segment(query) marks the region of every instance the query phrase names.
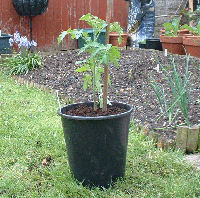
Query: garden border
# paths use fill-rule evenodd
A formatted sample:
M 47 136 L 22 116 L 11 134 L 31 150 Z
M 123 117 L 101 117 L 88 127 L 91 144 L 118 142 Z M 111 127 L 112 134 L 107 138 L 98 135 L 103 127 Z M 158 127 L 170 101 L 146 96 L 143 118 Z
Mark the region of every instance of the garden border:
M 137 131 L 135 132 L 141 133 L 148 137 L 155 143 L 156 147 L 165 150 L 170 149 L 174 150 L 175 149 L 180 149 L 185 152 L 192 153 L 194 153 L 199 147 L 200 149 L 200 125 L 196 125 L 196 128 L 192 127 L 193 132 L 197 133 L 193 137 L 189 138 L 188 133 L 185 127 L 177 128 L 175 132 L 178 134 L 182 134 L 184 135 L 180 135 L 177 143 L 177 135 L 175 139 L 168 139 L 164 138 L 161 134 L 156 132 L 148 127 L 148 125 L 137 125 L 135 130 Z M 27 80 L 19 76 L 13 75 L 12 78 L 18 83 L 22 85 L 24 85 L 28 87 L 34 87 L 46 92 L 47 93 L 51 93 L 55 95 L 56 96 L 58 96 L 58 91 L 47 86 L 36 83 L 32 81 Z M 71 104 L 74 98 L 70 98 L 64 95 L 59 95 L 59 99 L 60 98 L 67 104 Z M 196 139 L 195 141 L 195 137 L 199 137 Z
M 163 149 L 165 150 L 170 149 L 174 150 L 175 149 L 180 149 L 185 152 L 190 153 L 194 153 L 200 146 L 200 125 L 196 125 L 190 128 L 189 128 L 186 126 L 181 126 L 176 129 L 175 130 L 176 135 L 177 134 L 175 139 L 171 139 L 169 140 L 165 138 L 159 133 L 155 132 L 157 131 L 152 130 L 146 125 L 139 125 L 137 126 L 136 127 L 136 132 L 141 133 L 144 135 L 149 137 L 155 144 L 157 148 Z
M 15 81 L 21 85 L 25 85 L 27 87 L 37 88 L 47 93 L 50 93 L 56 96 L 58 96 L 58 91 L 55 89 L 50 88 L 47 86 L 40 84 L 36 83 L 32 81 L 27 80 L 19 76 L 13 75 L 12 76 L 12 77 Z M 65 102 L 67 103 L 65 104 L 71 104 L 71 99 L 68 97 L 63 95 L 59 95 L 59 98 L 63 100 Z

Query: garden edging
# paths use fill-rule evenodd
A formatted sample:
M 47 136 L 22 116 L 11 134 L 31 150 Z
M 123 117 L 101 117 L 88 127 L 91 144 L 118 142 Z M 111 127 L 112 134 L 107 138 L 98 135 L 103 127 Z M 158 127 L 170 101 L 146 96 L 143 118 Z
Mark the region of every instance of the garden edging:
M 175 129 L 175 132 L 177 135 L 175 139 L 168 139 L 164 138 L 161 134 L 156 132 L 156 131 L 149 128 L 148 126 L 144 125 L 137 125 L 136 128 L 136 132 L 141 133 L 144 135 L 149 137 L 155 144 L 157 148 L 160 148 L 166 150 L 166 149 L 170 149 L 174 150 L 175 149 L 179 149 L 185 152 L 190 153 L 194 153 L 200 146 L 200 125 L 195 126 L 190 128 L 190 130 L 188 130 L 188 127 L 182 126 Z
M 24 86 L 29 87 L 37 88 L 47 93 L 50 93 L 56 96 L 58 96 L 58 91 L 55 89 L 50 88 L 47 86 L 40 84 L 36 83 L 32 81 L 27 80 L 19 76 L 13 75 L 12 78 L 18 83 L 22 85 L 26 85 Z M 68 97 L 64 95 L 59 95 L 59 98 L 66 102 L 66 104 L 71 104 L 71 99 Z
M 178 140 L 179 142 L 178 144 L 176 140 L 177 139 L 168 139 L 162 136 L 163 135 L 151 129 L 146 125 L 138 125 L 137 124 L 135 132 L 139 132 L 147 136 L 155 143 L 157 147 L 165 150 L 168 149 L 177 149 L 175 148 L 182 149 L 185 153 L 186 149 L 182 146 L 179 145 L 181 145 L 180 141 L 182 141 L 182 138 Z M 54 94 L 56 96 L 58 96 L 58 91 L 47 86 L 36 83 L 32 81 L 27 80 L 19 76 L 17 76 L 13 75 L 12 78 L 18 83 L 26 86 L 38 88 L 43 91 Z M 59 95 L 59 99 L 60 98 L 66 102 L 66 104 L 70 104 L 73 99 L 72 97 L 72 99 L 64 95 Z M 200 125 L 198 125 L 199 130 L 198 147 L 200 147 Z

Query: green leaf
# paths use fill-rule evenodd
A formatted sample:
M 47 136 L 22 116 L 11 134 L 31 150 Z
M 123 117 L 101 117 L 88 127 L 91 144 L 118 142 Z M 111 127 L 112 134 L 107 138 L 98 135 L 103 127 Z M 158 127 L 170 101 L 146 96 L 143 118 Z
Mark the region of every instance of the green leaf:
M 104 29 L 105 29 L 105 28 L 107 25 L 105 21 L 101 19 L 96 16 L 94 16 L 90 13 L 89 13 L 85 15 L 84 15 L 79 19 L 82 20 L 83 20 L 87 22 L 94 30 L 99 30 L 97 31 Z
M 110 32 L 116 32 L 120 34 L 124 33 L 123 32 L 123 29 L 122 28 L 118 22 L 113 22 L 115 23 L 111 23 L 110 26 Z
M 112 46 L 109 51 L 109 56 L 110 62 L 114 63 L 116 67 L 117 66 L 119 65 L 118 62 L 118 61 L 120 57 L 120 53 L 119 50 L 117 46 Z
M 61 42 L 65 37 L 68 33 L 68 31 L 64 31 L 59 35 L 58 40 L 58 44 L 62 43 Z
M 86 91 L 89 86 L 92 85 L 92 76 L 88 74 L 87 73 L 83 79 L 84 80 L 83 87 L 84 91 Z
M 90 69 L 88 65 L 85 65 L 75 70 L 75 72 L 81 72 L 90 71 Z
M 167 29 L 173 29 L 173 25 L 169 22 L 167 22 L 162 25 Z
M 177 18 L 173 18 L 171 23 L 169 22 L 164 23 L 163 26 L 165 29 L 165 35 L 168 36 L 177 36 L 180 24 L 180 19 L 179 17 Z
M 99 67 L 98 70 L 99 73 L 103 73 L 104 72 L 104 68 L 103 67 Z
M 78 65 L 88 62 L 85 60 L 81 61 L 77 61 L 76 60 L 75 65 Z
M 111 88 L 111 79 L 109 74 L 108 79 L 108 84 Z
M 108 60 L 108 55 L 106 54 L 104 54 L 102 58 L 102 63 L 103 63 L 107 65 L 108 65 L 109 59 Z

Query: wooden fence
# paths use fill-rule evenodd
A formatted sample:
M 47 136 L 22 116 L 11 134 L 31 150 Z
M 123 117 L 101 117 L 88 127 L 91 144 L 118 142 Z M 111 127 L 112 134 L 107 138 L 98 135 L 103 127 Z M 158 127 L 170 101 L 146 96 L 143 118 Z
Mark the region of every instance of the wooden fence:
M 37 42 L 39 47 L 46 47 L 54 45 L 57 41 L 57 37 L 62 30 L 65 30 L 70 27 L 73 28 L 84 28 L 87 26 L 78 20 L 81 16 L 90 12 L 91 13 L 103 19 L 107 18 L 106 17 L 106 0 L 49 0 L 49 5 L 47 10 L 44 14 L 34 17 L 33 18 L 33 39 Z M 0 28 L 3 32 L 13 34 L 17 30 L 23 35 L 30 36 L 30 30 L 29 17 L 20 17 L 16 12 L 12 4 L 12 0 L 0 0 Z M 128 3 L 124 0 L 113 0 L 112 21 L 118 21 L 125 30 L 127 25 L 128 9 Z M 68 40 L 65 45 L 69 47 L 70 43 Z

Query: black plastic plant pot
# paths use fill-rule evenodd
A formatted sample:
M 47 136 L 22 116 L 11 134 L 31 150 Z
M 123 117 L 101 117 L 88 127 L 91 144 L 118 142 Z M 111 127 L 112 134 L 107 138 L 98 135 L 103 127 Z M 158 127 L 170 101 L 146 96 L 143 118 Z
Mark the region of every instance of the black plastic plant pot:
M 1 34 L 0 39 L 0 54 L 11 54 L 12 51 L 11 47 L 9 43 L 9 39 L 12 38 L 12 35 L 6 34 Z
M 128 140 L 128 135 L 130 120 L 130 116 L 132 111 L 132 107 L 126 104 L 120 103 L 113 103 L 111 104 L 126 109 L 127 111 L 123 113 L 114 115 L 106 116 L 91 117 L 75 116 L 66 115 L 66 113 L 69 109 L 73 109 L 74 107 L 83 103 L 79 103 L 66 106 L 58 110 L 58 114 L 61 116 L 64 133 L 65 140 L 67 148 L 68 158 L 71 171 L 74 176 L 78 181 L 83 182 L 83 185 L 103 187 L 107 188 L 116 180 L 125 176 L 126 157 Z M 94 103 L 84 103 L 90 106 Z
M 153 49 L 161 51 L 163 51 L 162 46 L 162 45 L 159 38 L 153 38 L 151 39 L 146 39 L 146 49 Z
M 139 48 L 146 49 L 146 44 L 140 43 L 139 44 Z
M 45 12 L 48 6 L 48 0 L 12 0 L 13 4 L 14 7 L 17 12 L 20 16 L 36 16 L 41 14 Z

